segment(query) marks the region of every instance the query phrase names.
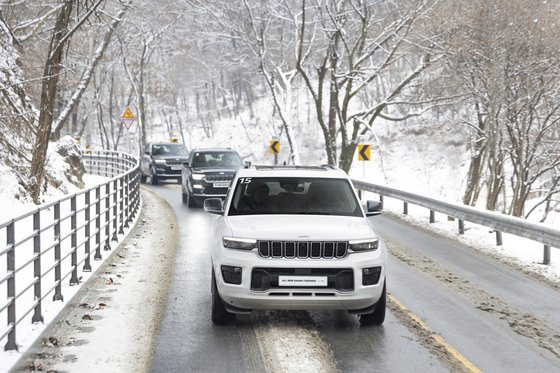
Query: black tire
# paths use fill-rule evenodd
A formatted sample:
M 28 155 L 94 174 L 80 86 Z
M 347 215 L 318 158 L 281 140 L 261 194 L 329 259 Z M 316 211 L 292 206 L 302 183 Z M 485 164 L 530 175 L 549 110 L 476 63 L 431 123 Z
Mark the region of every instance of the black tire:
M 376 305 L 374 312 L 370 314 L 360 315 L 359 320 L 361 325 L 363 326 L 378 325 L 376 326 L 382 325 L 385 319 L 386 307 L 386 284 L 384 283 L 383 289 L 381 297 Z
M 234 321 L 236 317 L 236 315 L 232 313 L 228 312 L 224 305 L 223 301 L 220 297 L 217 289 L 214 271 L 212 268 L 212 300 L 211 319 L 214 325 L 226 325 Z
M 152 185 L 158 185 L 159 183 L 159 181 L 156 173 L 151 170 L 150 173 L 150 180 Z
M 199 206 L 195 198 L 189 195 L 188 196 L 188 207 L 191 208 L 195 208 Z
M 185 204 L 189 203 L 188 202 L 188 195 L 184 193 L 182 193 L 182 202 Z
M 142 183 L 146 183 L 147 177 L 142 173 L 141 172 L 140 178 L 140 182 Z

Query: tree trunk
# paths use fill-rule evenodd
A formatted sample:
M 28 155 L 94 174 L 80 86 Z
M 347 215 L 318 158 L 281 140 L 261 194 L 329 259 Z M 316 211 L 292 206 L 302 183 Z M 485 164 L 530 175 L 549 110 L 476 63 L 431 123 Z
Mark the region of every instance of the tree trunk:
M 31 174 L 32 178 L 31 187 L 32 199 L 35 204 L 40 204 L 40 196 L 45 174 L 46 155 L 52 126 L 54 105 L 57 92 L 58 79 L 61 69 L 61 64 L 65 45 L 68 39 L 62 40 L 66 35 L 74 2 L 73 0 L 65 0 L 58 13 L 49 48 L 48 55 L 43 75 L 44 79 L 42 83 L 39 122 L 34 147 L 31 168 Z

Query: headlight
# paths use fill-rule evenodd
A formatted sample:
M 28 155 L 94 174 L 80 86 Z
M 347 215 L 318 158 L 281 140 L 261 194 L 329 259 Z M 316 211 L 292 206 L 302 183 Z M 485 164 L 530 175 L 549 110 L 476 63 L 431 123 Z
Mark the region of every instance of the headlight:
M 252 249 L 256 248 L 256 243 L 258 242 L 254 239 L 237 238 L 229 237 L 224 237 L 222 238 L 223 246 L 230 249 L 252 250 Z
M 361 240 L 357 240 L 349 241 L 349 245 L 351 250 L 354 251 L 366 251 L 377 250 L 379 246 L 379 241 L 378 237 L 373 239 Z
M 203 179 L 205 175 L 203 174 L 198 174 L 194 173 L 192 174 L 191 175 L 191 176 L 193 180 L 201 180 Z
M 153 161 L 157 164 L 166 164 L 166 160 L 160 159 L 156 159 Z

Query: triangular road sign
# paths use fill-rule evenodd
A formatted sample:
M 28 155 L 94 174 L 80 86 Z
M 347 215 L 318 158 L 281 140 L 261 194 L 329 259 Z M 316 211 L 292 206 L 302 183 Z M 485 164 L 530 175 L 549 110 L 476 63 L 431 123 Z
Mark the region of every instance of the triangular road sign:
M 124 113 L 122 114 L 121 119 L 126 120 L 135 120 L 135 117 L 130 107 L 128 105 L 125 109 Z

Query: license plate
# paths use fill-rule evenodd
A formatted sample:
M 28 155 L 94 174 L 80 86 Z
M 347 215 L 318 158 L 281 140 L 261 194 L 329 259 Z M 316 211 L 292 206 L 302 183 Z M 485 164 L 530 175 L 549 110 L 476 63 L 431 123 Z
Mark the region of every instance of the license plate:
M 214 188 L 228 188 L 230 184 L 230 182 L 214 182 L 213 185 Z
M 182 170 L 183 168 L 183 166 L 181 165 L 172 165 L 171 168 L 171 170 Z
M 328 285 L 327 276 L 279 276 L 278 285 L 286 287 L 325 287 Z

